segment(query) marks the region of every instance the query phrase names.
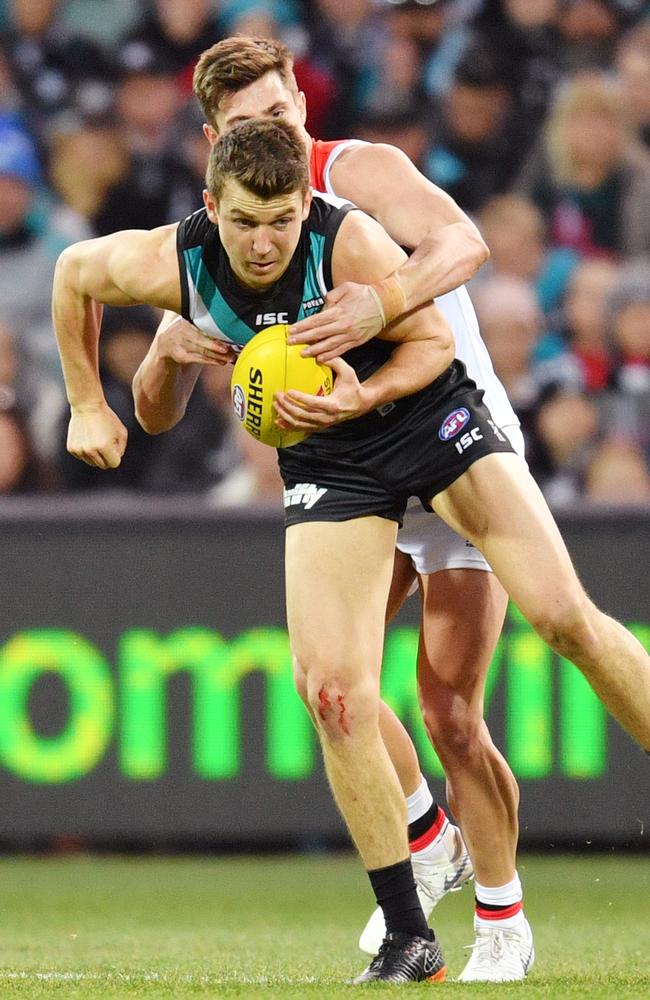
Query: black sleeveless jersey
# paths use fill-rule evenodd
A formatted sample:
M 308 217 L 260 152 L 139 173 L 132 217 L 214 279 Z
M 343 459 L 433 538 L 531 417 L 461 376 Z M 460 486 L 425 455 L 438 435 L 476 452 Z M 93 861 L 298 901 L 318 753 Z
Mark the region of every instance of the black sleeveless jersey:
M 245 288 L 235 276 L 220 240 L 218 228 L 208 218 L 204 208 L 180 222 L 177 233 L 177 246 L 182 292 L 182 315 L 209 336 L 225 341 L 240 350 L 260 330 L 276 323 L 292 323 L 321 310 L 326 292 L 332 289 L 331 260 L 333 247 L 341 223 L 352 206 L 330 196 L 314 194 L 308 219 L 303 223 L 300 240 L 286 272 L 273 286 L 260 292 Z M 347 421 L 312 435 L 304 442 L 291 448 L 310 451 L 347 440 L 359 442 L 359 437 L 380 433 L 385 421 L 391 424 L 404 412 L 415 406 L 425 390 L 351 421 Z M 395 344 L 374 338 L 367 343 L 347 351 L 343 359 L 354 368 L 360 381 L 364 381 L 389 359 Z

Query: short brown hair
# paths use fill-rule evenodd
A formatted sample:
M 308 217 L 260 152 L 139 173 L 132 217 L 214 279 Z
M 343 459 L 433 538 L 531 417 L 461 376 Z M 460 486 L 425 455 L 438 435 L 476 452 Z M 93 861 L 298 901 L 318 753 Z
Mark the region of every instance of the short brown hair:
M 249 191 L 258 197 L 268 199 L 300 190 L 304 196 L 309 188 L 309 168 L 305 146 L 295 129 L 283 121 L 273 121 L 262 119 L 251 119 L 236 126 L 219 138 L 210 151 L 205 184 L 210 194 L 219 202 L 226 181 L 231 178 L 237 181 Z
M 202 53 L 195 67 L 193 78 L 193 91 L 200 104 L 207 121 L 214 127 L 216 115 L 224 96 L 234 93 L 257 81 L 268 72 L 276 71 L 286 85 L 297 91 L 293 70 L 293 57 L 289 49 L 281 43 L 272 39 L 241 36 L 236 36 L 224 39 Z

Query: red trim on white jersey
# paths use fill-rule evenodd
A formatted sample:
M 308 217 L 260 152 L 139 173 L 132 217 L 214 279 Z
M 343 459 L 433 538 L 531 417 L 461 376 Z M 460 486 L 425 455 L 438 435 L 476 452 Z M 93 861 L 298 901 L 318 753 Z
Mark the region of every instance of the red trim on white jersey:
M 367 145 L 363 140 L 345 139 L 326 141 L 313 139 L 310 163 L 310 182 L 313 188 L 317 191 L 335 194 L 331 186 L 329 176 L 332 165 L 341 153 L 352 145 Z

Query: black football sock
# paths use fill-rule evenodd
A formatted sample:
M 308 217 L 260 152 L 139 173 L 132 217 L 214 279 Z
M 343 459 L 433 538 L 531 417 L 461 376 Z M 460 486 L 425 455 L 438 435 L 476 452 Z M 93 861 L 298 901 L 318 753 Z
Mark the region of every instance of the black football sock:
M 383 868 L 368 871 L 368 875 L 375 894 L 376 899 L 384 914 L 387 934 L 397 932 L 419 936 L 429 939 L 431 935 L 418 898 L 410 858 Z

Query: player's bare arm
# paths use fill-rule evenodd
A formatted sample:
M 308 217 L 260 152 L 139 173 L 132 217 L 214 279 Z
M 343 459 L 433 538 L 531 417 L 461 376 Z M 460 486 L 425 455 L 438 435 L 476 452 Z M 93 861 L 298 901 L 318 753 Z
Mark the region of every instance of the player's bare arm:
M 351 283 L 334 289 L 326 298 L 326 308 L 319 314 L 293 326 L 294 341 L 314 345 L 304 351 L 323 360 L 368 340 L 398 315 L 460 286 L 472 277 L 489 256 L 489 252 L 477 228 L 449 195 L 426 179 L 399 149 L 385 144 L 349 146 L 332 164 L 330 179 L 336 194 L 351 201 L 378 220 L 397 243 L 415 249 L 411 257 L 403 262 L 391 280 L 392 288 L 386 290 L 383 314 L 370 290 Z
M 233 362 L 236 356 L 231 347 L 205 335 L 195 326 L 173 312 L 165 311 L 151 346 L 133 378 L 133 390 L 136 418 L 145 431 L 150 434 L 161 433 L 176 425 L 183 416 L 203 366 L 222 365 Z
M 71 412 L 67 446 L 70 453 L 88 464 L 104 469 L 118 467 L 126 446 L 127 433 L 122 423 L 106 402 L 99 374 L 99 339 L 103 304 L 121 306 L 141 303 L 172 310 L 180 310 L 180 284 L 175 245 L 176 226 L 166 226 L 152 231 L 126 231 L 75 244 L 64 251 L 57 262 L 53 287 L 53 320 Z
M 386 327 L 379 335 L 380 339 L 394 341 L 398 345 L 387 362 L 363 383 L 359 382 L 354 371 L 343 359 L 335 357 L 329 361 L 336 375 L 335 390 L 330 396 L 311 396 L 296 391 L 276 396 L 276 405 L 280 425 L 314 430 L 363 415 L 371 410 L 417 391 L 430 383 L 446 369 L 453 359 L 455 350 L 452 333 L 446 321 L 432 302 L 428 301 Z M 350 281 L 371 285 L 384 279 L 404 262 L 405 254 L 373 219 L 361 212 L 350 212 L 342 223 L 332 252 L 332 273 L 335 289 Z

